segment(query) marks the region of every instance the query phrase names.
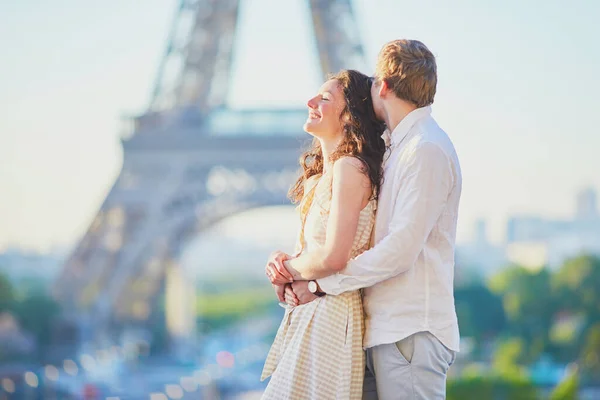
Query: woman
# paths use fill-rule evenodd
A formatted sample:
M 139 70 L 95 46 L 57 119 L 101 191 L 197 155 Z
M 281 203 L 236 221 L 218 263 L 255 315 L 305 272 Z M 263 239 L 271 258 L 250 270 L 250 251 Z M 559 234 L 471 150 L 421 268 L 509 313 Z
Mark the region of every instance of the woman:
M 273 257 L 286 261 L 287 271 L 278 271 L 272 262 L 267 265 L 266 271 L 275 287 L 279 298 L 283 300 L 284 287 L 295 276 L 300 279 L 324 277 L 342 269 L 350 258 L 355 257 L 368 248 L 375 215 L 376 201 L 381 179 L 381 165 L 386 147 L 381 136 L 384 130 L 383 124 L 377 120 L 372 107 L 370 78 L 354 70 L 343 70 L 325 82 L 317 95 L 308 101 L 309 115 L 303 129 L 314 137 L 313 145 L 300 159 L 302 173 L 290 191 L 290 198 L 299 205 L 302 226 L 300 230 L 294 258 L 278 251 Z M 288 307 L 265 364 L 262 379 L 271 378 L 262 399 L 361 399 L 365 357 L 362 350 L 363 318 L 360 291 L 353 291 L 337 296 L 322 296 L 307 304 L 295 307 Z

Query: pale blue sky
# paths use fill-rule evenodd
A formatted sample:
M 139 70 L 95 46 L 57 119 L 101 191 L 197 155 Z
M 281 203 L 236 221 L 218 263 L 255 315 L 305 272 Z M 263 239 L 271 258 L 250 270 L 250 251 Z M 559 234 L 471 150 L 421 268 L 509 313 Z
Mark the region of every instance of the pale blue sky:
M 474 219 L 483 217 L 489 220 L 492 239 L 501 240 L 507 215 L 530 212 L 559 217 L 571 215 L 576 190 L 588 185 L 600 190 L 600 115 L 599 109 L 600 72 L 600 1 L 484 1 L 478 0 L 440 1 L 357 0 L 353 2 L 372 71 L 378 49 L 388 40 L 405 37 L 423 40 L 437 56 L 440 80 L 433 114 L 454 140 L 463 167 L 464 183 L 458 239 L 468 240 Z M 122 155 L 118 140 L 120 115 L 144 110 L 176 5 L 176 0 L 112 0 L 101 2 L 23 0 L 0 2 L 0 103 L 0 247 L 17 246 L 42 250 L 71 244 L 83 233 L 120 170 Z M 230 102 L 234 106 L 300 106 L 321 84 L 305 4 L 301 0 L 242 0 L 242 18 Z

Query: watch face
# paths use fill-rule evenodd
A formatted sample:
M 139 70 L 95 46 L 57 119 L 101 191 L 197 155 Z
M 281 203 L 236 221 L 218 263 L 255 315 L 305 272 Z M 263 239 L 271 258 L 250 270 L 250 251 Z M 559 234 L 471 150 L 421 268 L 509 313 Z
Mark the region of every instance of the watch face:
M 315 293 L 317 290 L 317 286 L 316 282 L 312 281 L 309 281 L 308 286 L 308 288 L 311 293 Z

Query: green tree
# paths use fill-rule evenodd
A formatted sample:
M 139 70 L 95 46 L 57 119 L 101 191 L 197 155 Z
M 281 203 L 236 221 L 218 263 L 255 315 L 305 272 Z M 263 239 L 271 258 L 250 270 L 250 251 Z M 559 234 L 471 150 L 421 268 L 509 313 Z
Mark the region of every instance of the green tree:
M 495 336 L 505 329 L 506 325 L 506 320 L 501 297 L 493 293 L 481 283 L 475 283 L 462 287 L 455 288 L 455 300 L 459 323 L 461 330 L 461 335 L 474 338 L 478 344 L 481 344 L 484 340 Z
M 600 321 L 587 330 L 584 344 L 579 357 L 582 363 L 582 368 L 586 375 L 587 375 L 593 379 L 595 378 L 596 382 L 600 382 Z
M 567 373 L 565 377 L 556 387 L 552 392 L 548 400 L 575 400 L 579 399 L 578 394 L 579 380 L 577 371 L 577 367 L 572 367 Z
M 52 298 L 42 293 L 38 293 L 24 299 L 15 305 L 14 313 L 23 329 L 33 334 L 41 350 L 42 350 L 51 343 L 54 324 L 60 313 L 60 307 Z
M 523 400 L 534 400 L 539 398 L 536 388 L 529 380 L 519 377 L 508 377 L 494 375 L 490 376 L 478 376 L 470 377 L 449 381 L 447 387 L 447 399 L 450 400 L 494 400 L 498 399 Z
M 598 353 L 598 349 L 594 350 L 595 325 L 600 323 L 600 293 L 598 289 L 600 285 L 600 258 L 588 255 L 581 255 L 565 262 L 552 278 L 552 287 L 556 301 L 560 306 L 561 315 L 575 321 L 564 325 L 568 327 L 572 326 L 570 340 L 558 344 L 556 354 L 561 361 L 569 362 L 579 358 L 583 361 L 583 371 L 588 371 L 587 364 L 591 363 Z M 588 355 L 584 361 L 584 352 Z
M 16 297 L 15 291 L 13 286 L 11 282 L 8 277 L 4 274 L 0 272 L 0 313 L 7 311 L 9 311 L 13 308 Z
M 552 284 L 559 297 L 562 308 L 574 312 L 583 312 L 592 321 L 600 321 L 600 292 L 598 289 L 600 286 L 600 258 L 588 255 L 582 255 L 565 262 L 553 277 Z
M 504 309 L 508 320 L 508 332 L 524 340 L 524 361 L 531 362 L 538 358 L 541 353 L 547 350 L 549 343 L 549 332 L 557 308 L 555 299 L 552 294 L 551 285 L 551 272 L 544 268 L 538 271 L 531 271 L 519 266 L 513 266 L 499 273 L 491 279 L 489 284 L 492 291 L 497 294 L 502 296 Z
M 495 373 L 501 376 L 507 376 L 516 377 L 523 376 L 525 372 L 524 368 L 521 366 L 523 359 L 525 345 L 522 339 L 514 337 L 499 342 L 494 353 L 492 361 L 492 367 Z

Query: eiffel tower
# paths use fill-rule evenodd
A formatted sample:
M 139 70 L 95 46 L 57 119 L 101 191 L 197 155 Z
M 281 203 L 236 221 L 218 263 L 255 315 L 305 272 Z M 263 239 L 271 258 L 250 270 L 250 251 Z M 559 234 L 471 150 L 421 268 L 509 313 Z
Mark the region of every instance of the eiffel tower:
M 286 194 L 296 175 L 300 150 L 307 137 L 301 128 L 306 116 L 306 109 L 274 110 L 263 109 L 233 110 L 226 105 L 240 0 L 182 0 L 175 15 L 165 53 L 159 68 L 147 111 L 132 120 L 132 133 L 122 138 L 124 158 L 121 172 L 90 226 L 66 262 L 54 289 L 55 296 L 63 305 L 68 315 L 88 340 L 96 333 L 128 325 L 166 323 L 171 335 L 185 335 L 193 321 L 158 316 L 157 297 L 179 298 L 178 307 L 185 307 L 184 291 L 175 284 L 183 280 L 178 262 L 182 247 L 188 240 L 220 220 L 238 212 L 257 207 L 287 204 Z M 364 54 L 350 0 L 308 0 L 322 75 L 345 68 L 364 69 Z M 169 295 L 167 287 L 176 287 Z

